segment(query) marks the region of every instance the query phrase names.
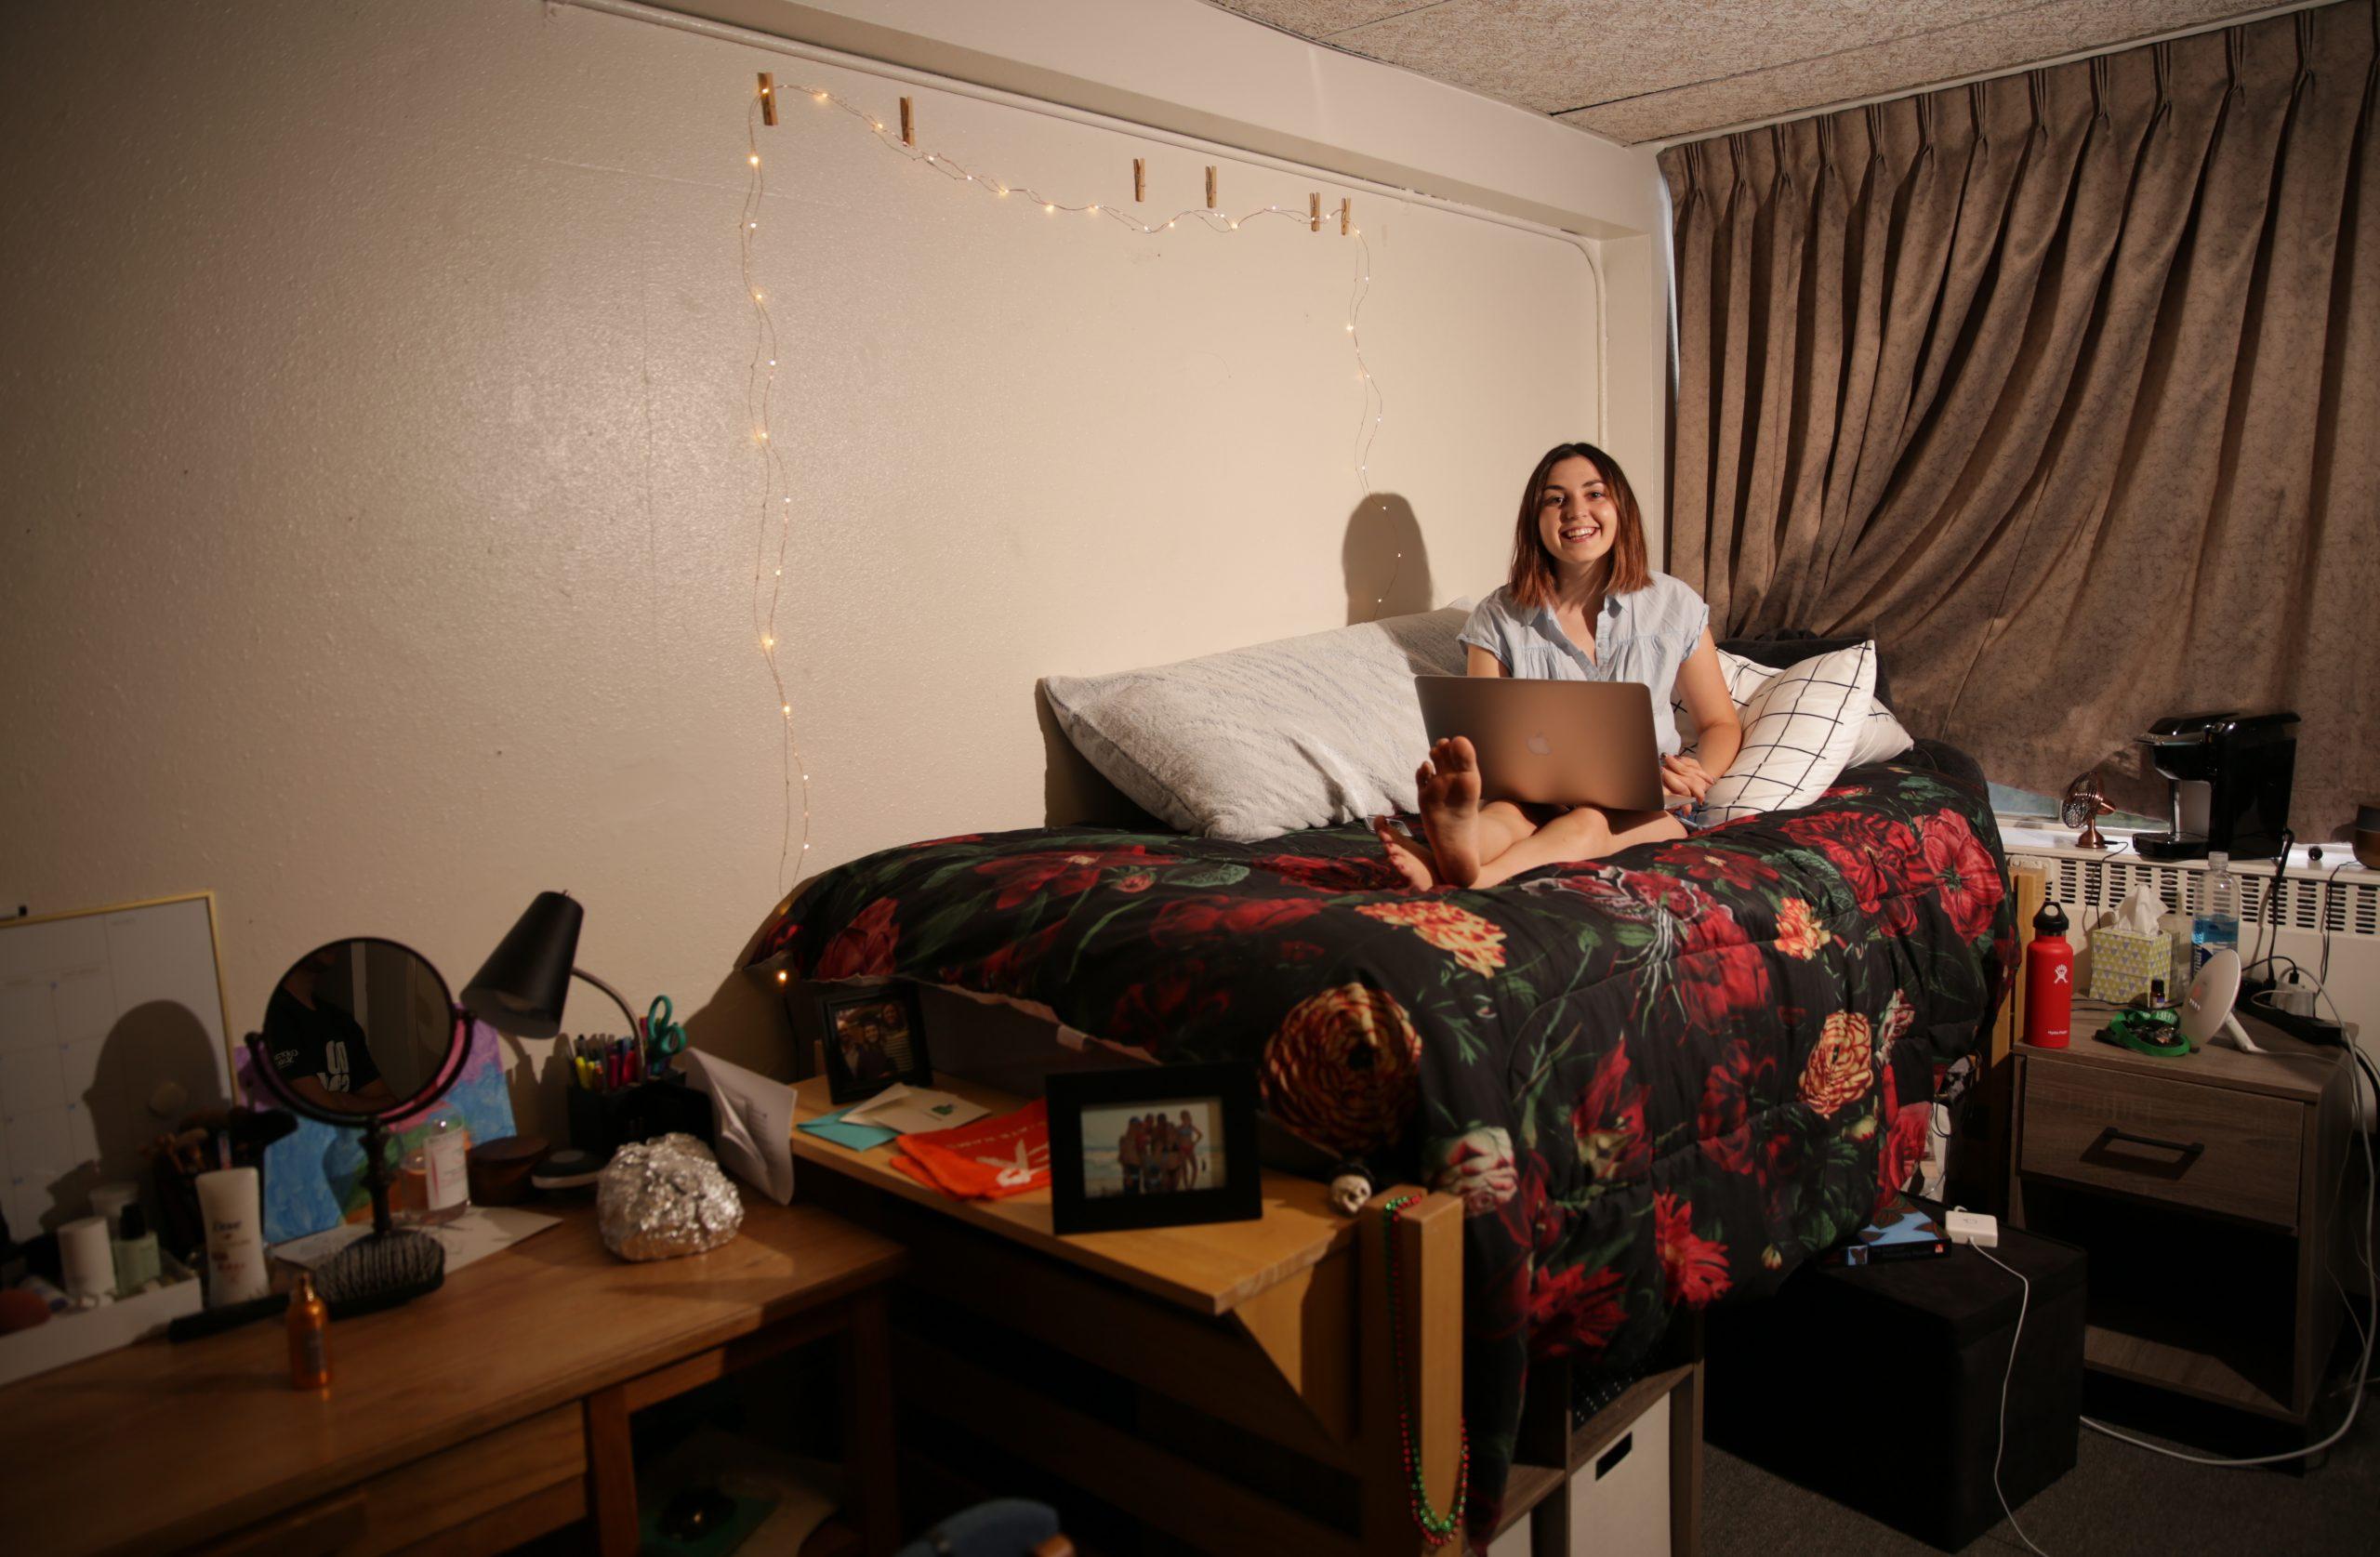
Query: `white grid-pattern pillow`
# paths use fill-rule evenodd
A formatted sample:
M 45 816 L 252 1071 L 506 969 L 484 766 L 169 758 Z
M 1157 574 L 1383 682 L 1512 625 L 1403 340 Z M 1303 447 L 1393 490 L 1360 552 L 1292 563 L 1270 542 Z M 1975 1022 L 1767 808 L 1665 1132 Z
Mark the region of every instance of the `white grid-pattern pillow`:
M 1888 708 L 1871 695 L 1869 716 L 1860 722 L 1858 738 L 1844 765 L 1847 768 L 1891 760 L 1909 751 L 1914 744 L 1913 739 Z
M 1873 704 L 1873 643 L 1864 643 L 1802 661 L 1771 678 L 1742 708 L 1744 743 L 1733 764 L 1705 795 L 1704 807 L 1712 820 L 1723 822 L 1759 812 L 1799 807 L 1815 801 L 1837 777 L 1857 746 Z
M 1861 721 L 1858 740 L 1843 766 L 1846 768 L 1890 760 L 1906 753 L 1915 742 L 1891 711 L 1871 693 L 1867 717 Z M 1731 652 L 1719 650 L 1717 655 L 1725 680 L 1743 723 L 1749 728 L 1750 718 L 1744 712 L 1754 697 L 1784 671 Z M 1699 727 L 1682 697 L 1673 699 L 1673 719 L 1686 752 L 1694 754 L 1699 743 Z

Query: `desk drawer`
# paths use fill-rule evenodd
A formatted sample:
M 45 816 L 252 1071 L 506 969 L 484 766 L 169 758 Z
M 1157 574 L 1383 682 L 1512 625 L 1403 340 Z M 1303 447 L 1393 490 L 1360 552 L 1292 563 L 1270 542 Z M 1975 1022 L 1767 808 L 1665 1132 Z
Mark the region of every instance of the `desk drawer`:
M 205 1557 L 371 1557 L 424 1547 L 447 1554 L 499 1552 L 584 1514 L 586 1455 L 582 1405 L 573 1402 L 386 1471 L 235 1533 L 202 1549 Z
M 2298 1218 L 2303 1105 L 2281 1099 L 2183 1080 L 2138 1076 L 2070 1062 L 2029 1057 L 2025 1063 L 2020 1171 L 2294 1229 Z

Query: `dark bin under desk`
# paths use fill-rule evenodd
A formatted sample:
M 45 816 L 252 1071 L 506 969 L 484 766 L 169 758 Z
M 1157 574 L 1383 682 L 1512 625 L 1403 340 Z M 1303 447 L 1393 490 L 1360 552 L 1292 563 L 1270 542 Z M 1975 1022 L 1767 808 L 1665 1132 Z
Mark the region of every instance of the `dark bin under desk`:
M 2003 1517 L 1992 1482 L 2002 1389 L 2019 1312 L 2019 1282 L 1969 1247 L 1955 1247 L 1948 1257 L 1846 1268 L 1805 1265 L 1768 1300 L 1716 1309 L 1708 1315 L 1707 1441 L 1946 1550 L 1959 1551 Z M 2007 1397 L 2007 1435 L 2000 1479 L 2010 1506 L 2017 1508 L 2076 1464 L 2083 1362 L 2086 1257 L 2082 1249 L 2003 1227 L 1995 1254 L 2032 1284 Z

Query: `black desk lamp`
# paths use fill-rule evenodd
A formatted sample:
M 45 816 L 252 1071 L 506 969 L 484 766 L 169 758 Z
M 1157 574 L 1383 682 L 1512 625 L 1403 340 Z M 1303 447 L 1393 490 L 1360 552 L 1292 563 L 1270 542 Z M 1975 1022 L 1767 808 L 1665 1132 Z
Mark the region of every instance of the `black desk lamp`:
M 620 1007 L 632 1037 L 641 1033 L 639 1022 L 617 989 L 573 964 L 583 919 L 583 907 L 562 891 L 539 892 L 460 994 L 461 1005 L 500 1031 L 522 1037 L 553 1037 L 559 1034 L 569 978 L 575 976 L 603 992 Z

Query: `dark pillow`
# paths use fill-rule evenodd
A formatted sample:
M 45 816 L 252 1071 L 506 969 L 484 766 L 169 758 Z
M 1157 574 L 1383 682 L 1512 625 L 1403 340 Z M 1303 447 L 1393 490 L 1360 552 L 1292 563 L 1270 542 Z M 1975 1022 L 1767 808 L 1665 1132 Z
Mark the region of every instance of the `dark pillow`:
M 1719 640 L 1715 647 L 1776 669 L 1783 669 L 1805 659 L 1847 648 L 1874 639 L 1872 632 L 1855 632 L 1845 635 L 1822 638 L 1802 629 L 1779 629 L 1753 637 Z M 1879 643 L 1873 695 L 1877 703 L 1889 708 L 1891 705 L 1882 650 Z

